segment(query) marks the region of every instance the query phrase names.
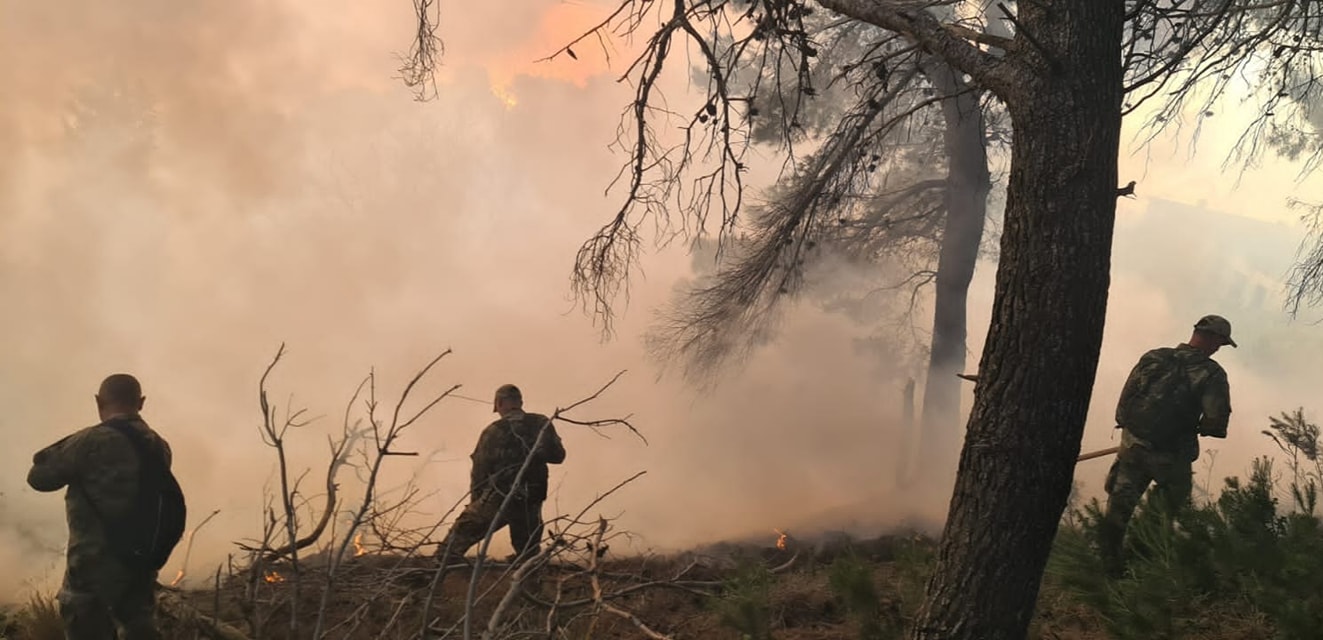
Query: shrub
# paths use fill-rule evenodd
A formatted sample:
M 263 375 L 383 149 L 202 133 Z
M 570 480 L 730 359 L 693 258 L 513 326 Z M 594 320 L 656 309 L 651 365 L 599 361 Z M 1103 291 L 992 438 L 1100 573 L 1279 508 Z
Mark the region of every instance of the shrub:
M 870 564 L 853 553 L 846 553 L 836 558 L 828 569 L 828 583 L 833 594 L 855 620 L 860 640 L 887 640 L 900 637 L 900 629 L 895 625 L 884 621 L 881 595 L 874 580 L 873 569 Z
M 741 562 L 734 575 L 726 580 L 721 594 L 710 601 L 710 606 L 724 625 L 740 632 L 745 640 L 771 640 L 771 586 L 774 576 L 763 563 L 746 560 Z
M 1226 626 L 1238 623 L 1263 630 L 1256 637 L 1275 637 L 1284 640 L 1316 638 L 1323 625 L 1323 531 L 1315 513 L 1320 482 L 1319 429 L 1305 420 L 1301 410 L 1272 419 L 1267 434 L 1286 454 L 1288 470 L 1284 483 L 1275 476 L 1271 459 L 1254 460 L 1248 479 L 1226 478 L 1216 500 L 1192 506 L 1169 519 L 1144 501 L 1128 528 L 1125 547 L 1127 574 L 1116 580 L 1106 578 L 1096 552 L 1097 533 L 1103 510 L 1096 499 L 1070 515 L 1059 532 L 1047 572 L 1052 584 L 1097 613 L 1114 637 L 1174 638 L 1185 637 L 1228 637 Z

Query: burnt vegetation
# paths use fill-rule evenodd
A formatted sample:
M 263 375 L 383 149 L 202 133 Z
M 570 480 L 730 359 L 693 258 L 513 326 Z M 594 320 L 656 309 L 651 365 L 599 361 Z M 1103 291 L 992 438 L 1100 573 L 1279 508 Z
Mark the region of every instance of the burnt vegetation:
M 876 640 L 902 637 L 916 616 L 935 563 L 936 540 L 920 533 L 900 533 L 869 538 L 822 534 L 725 543 L 667 556 L 625 556 L 611 549 L 611 540 L 621 535 L 607 521 L 561 517 L 550 527 L 561 544 L 525 572 L 492 562 L 475 581 L 470 564 L 454 564 L 433 588 L 437 568 L 413 548 L 399 549 L 373 534 L 355 537 L 351 551 L 336 568 L 335 589 L 324 597 L 334 547 L 321 544 L 296 567 L 291 559 L 261 563 L 255 584 L 247 578 L 255 565 L 220 567 L 213 584 L 186 589 L 162 586 L 161 613 L 165 634 L 172 638 L 484 638 L 752 638 L 794 640 L 841 638 Z M 1120 580 L 1107 580 L 1093 548 L 1101 507 L 1095 502 L 1071 508 L 1062 522 L 1027 638 L 1101 640 L 1109 638 L 1304 639 L 1315 637 L 1322 612 L 1323 537 L 1316 500 L 1320 469 L 1318 427 L 1299 410 L 1271 419 L 1265 433 L 1283 448 L 1280 458 L 1257 460 L 1245 478 L 1226 478 L 1171 525 L 1143 508 L 1137 515 L 1127 547 L 1130 572 Z M 0 637 L 16 640 L 58 640 L 64 634 L 51 596 L 34 596 L 23 608 L 0 615 Z M 311 628 L 325 597 L 329 612 L 321 635 L 296 634 L 287 615 L 301 610 L 302 628 Z M 473 584 L 479 596 L 470 604 L 466 595 Z M 394 533 L 384 524 L 376 525 L 388 539 Z M 476 621 L 467 635 L 463 629 L 467 619 Z

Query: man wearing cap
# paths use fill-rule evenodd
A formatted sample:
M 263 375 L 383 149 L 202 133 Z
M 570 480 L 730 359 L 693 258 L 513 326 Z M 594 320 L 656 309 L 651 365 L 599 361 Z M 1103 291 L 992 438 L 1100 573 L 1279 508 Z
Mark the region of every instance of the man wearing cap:
M 501 417 L 484 429 L 472 456 L 470 501 L 438 548 L 437 553 L 440 562 L 446 562 L 449 557 L 461 557 L 474 545 L 482 541 L 494 522 L 496 529 L 507 526 L 516 558 L 527 558 L 539 553 L 543 529 L 541 510 L 548 490 L 548 465 L 563 463 L 566 453 L 550 418 L 544 415 L 523 412 L 522 392 L 514 385 L 506 384 L 497 389 L 492 409 Z M 527 467 L 520 478 L 519 473 L 527 461 Z
M 1117 428 L 1123 429 L 1119 451 L 1104 483 L 1108 498 L 1099 540 L 1101 555 L 1109 572 L 1118 576 L 1122 568 L 1121 549 L 1125 531 L 1133 513 L 1150 484 L 1154 485 L 1153 504 L 1171 515 L 1189 503 L 1192 489 L 1192 463 L 1199 457 L 1199 436 L 1226 438 L 1231 409 L 1226 371 L 1210 357 L 1224 345 L 1237 346 L 1231 335 L 1230 322 L 1218 315 L 1200 317 L 1188 342 L 1177 346 L 1153 349 L 1144 354 L 1132 370 L 1122 390 L 1116 412 Z

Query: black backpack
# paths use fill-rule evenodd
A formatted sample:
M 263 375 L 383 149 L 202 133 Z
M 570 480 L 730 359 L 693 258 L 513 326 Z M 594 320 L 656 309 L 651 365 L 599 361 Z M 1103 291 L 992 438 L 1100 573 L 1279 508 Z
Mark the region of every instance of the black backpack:
M 161 454 L 153 449 L 148 441 L 128 420 L 113 419 L 101 425 L 114 429 L 128 439 L 134 447 L 139 463 L 138 489 L 131 507 L 121 517 L 110 519 L 97 512 L 106 528 L 109 541 L 113 550 L 130 568 L 140 571 L 158 571 L 164 566 L 183 535 L 187 514 L 185 500 L 180 487 Z

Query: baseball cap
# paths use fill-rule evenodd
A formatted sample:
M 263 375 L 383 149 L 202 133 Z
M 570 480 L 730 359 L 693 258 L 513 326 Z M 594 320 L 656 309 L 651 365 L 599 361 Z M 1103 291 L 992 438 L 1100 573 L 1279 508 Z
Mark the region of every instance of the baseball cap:
M 1222 337 L 1226 343 L 1234 348 L 1238 347 L 1237 343 L 1232 339 L 1230 322 L 1222 316 L 1209 314 L 1199 319 L 1194 326 L 1194 330 L 1204 331 Z

